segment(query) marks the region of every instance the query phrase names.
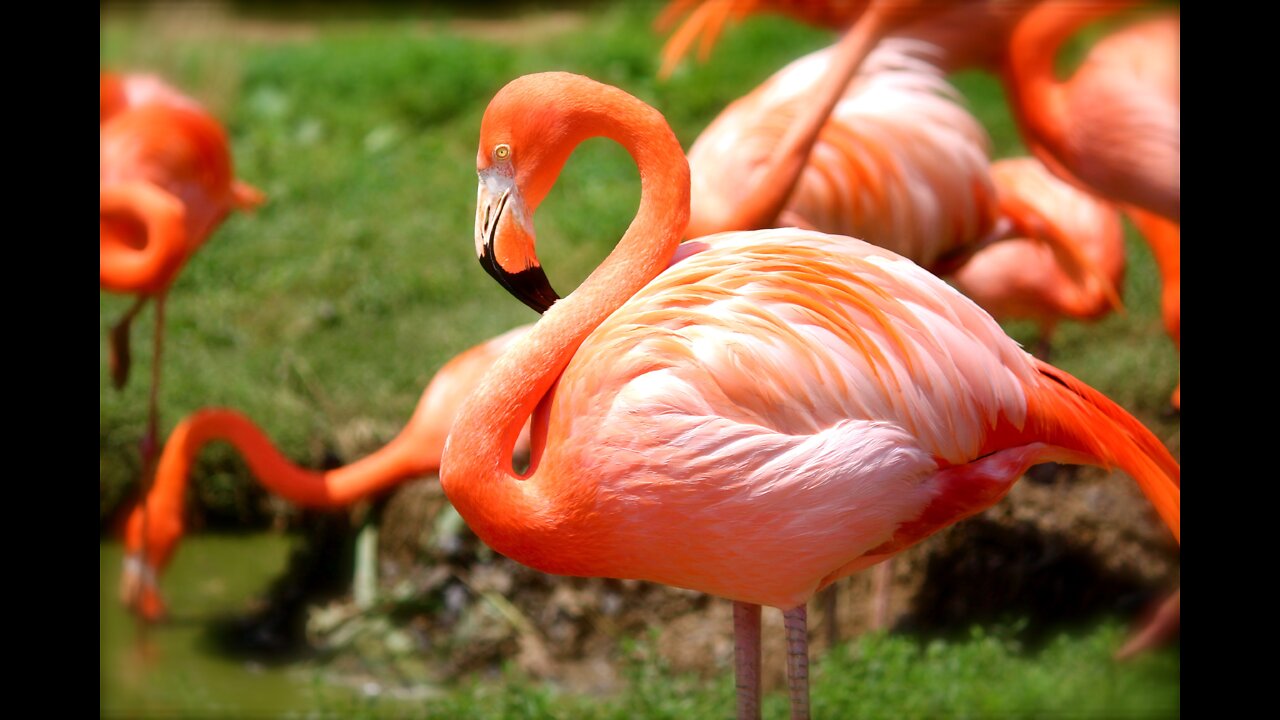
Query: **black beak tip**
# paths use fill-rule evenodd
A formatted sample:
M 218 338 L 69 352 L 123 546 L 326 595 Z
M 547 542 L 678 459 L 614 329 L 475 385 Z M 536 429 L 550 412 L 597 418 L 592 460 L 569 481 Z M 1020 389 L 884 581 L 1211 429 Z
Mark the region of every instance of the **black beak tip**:
M 542 268 L 536 265 L 515 273 L 510 273 L 496 263 L 491 254 L 485 253 L 478 258 L 486 271 L 514 296 L 536 312 L 542 314 L 560 299 L 558 295 L 551 286 Z

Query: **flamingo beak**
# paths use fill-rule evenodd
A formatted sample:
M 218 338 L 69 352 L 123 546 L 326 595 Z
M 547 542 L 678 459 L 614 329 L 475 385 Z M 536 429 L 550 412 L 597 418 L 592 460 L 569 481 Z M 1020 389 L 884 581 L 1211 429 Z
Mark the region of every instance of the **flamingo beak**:
M 532 227 L 530 214 L 511 175 L 496 166 L 479 172 L 475 237 L 477 256 L 486 271 L 514 296 L 539 313 L 545 312 L 559 297 L 551 286 L 537 258 L 535 250 L 536 237 Z
M 157 574 L 154 567 L 145 561 L 140 554 L 131 553 L 125 556 L 120 588 L 121 601 L 124 605 L 147 621 L 154 622 L 161 620 L 166 616 L 167 610 L 159 591 Z

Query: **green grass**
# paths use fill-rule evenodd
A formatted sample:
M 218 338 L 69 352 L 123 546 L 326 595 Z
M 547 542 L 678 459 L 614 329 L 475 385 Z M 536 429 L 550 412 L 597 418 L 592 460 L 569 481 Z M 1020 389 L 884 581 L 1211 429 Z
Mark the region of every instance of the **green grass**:
M 922 641 L 911 637 L 871 634 L 818 658 L 811 670 L 811 707 L 815 718 L 1076 718 L 1080 717 L 1167 718 L 1180 716 L 1178 651 L 1169 649 L 1120 666 L 1109 659 L 1123 633 L 1117 625 L 1105 624 L 1082 635 L 1061 635 L 1039 651 L 1029 653 L 1016 642 L 1012 630 L 985 631 L 975 628 L 967 639 Z M 602 697 L 575 695 L 535 681 L 510 668 L 499 678 L 469 683 L 447 695 L 407 707 L 405 703 L 375 698 L 340 700 L 330 708 L 342 716 L 356 718 L 569 718 L 596 720 L 727 718 L 733 715 L 735 698 L 730 669 L 710 681 L 671 672 L 657 657 L 647 642 L 636 642 L 622 661 L 627 686 L 617 695 Z M 789 718 L 788 700 L 784 690 L 764 696 L 764 718 Z

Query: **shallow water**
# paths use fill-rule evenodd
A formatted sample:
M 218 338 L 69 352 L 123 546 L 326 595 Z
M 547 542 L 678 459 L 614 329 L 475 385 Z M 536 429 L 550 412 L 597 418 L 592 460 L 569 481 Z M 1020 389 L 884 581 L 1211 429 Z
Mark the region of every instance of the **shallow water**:
M 209 632 L 218 617 L 251 610 L 255 596 L 265 593 L 273 579 L 282 573 L 295 540 L 279 534 L 257 534 L 188 537 L 161 583 L 172 619 L 163 624 L 142 629 L 118 602 L 119 575 L 123 553 L 120 542 L 100 543 L 100 709 L 103 717 L 309 717 L 332 701 L 334 695 L 351 695 L 351 691 L 329 685 L 316 670 L 300 663 L 272 666 L 256 660 L 230 656 L 213 645 Z

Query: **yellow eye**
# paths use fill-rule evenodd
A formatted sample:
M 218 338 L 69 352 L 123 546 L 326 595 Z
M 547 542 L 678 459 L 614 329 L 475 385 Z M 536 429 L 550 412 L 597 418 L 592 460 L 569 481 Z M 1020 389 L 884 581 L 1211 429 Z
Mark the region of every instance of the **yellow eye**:
M 509 145 L 505 144 L 498 144 L 494 150 L 494 157 L 498 160 L 507 160 L 511 154 L 511 149 Z

